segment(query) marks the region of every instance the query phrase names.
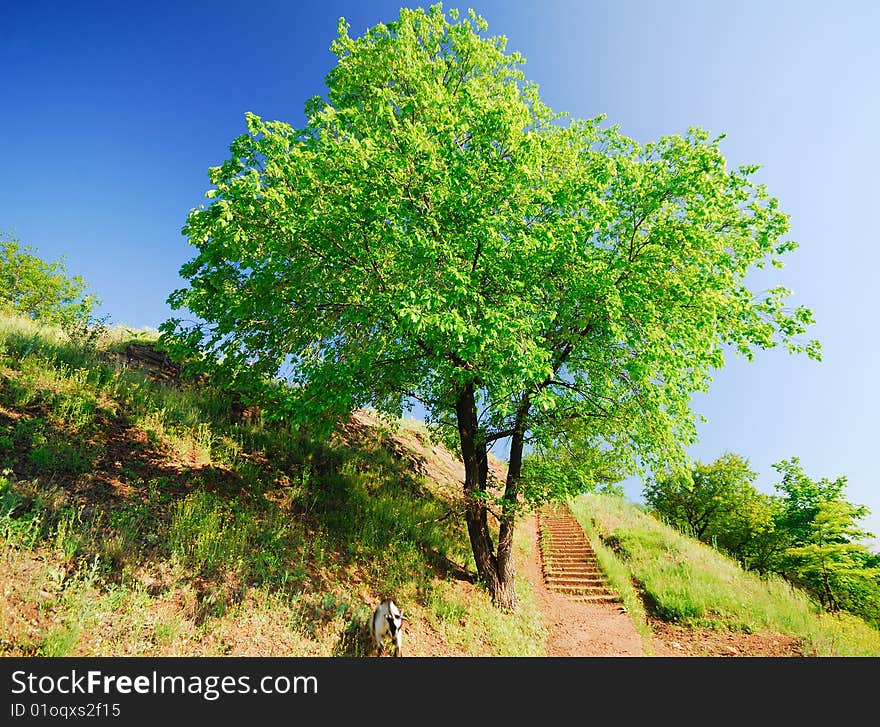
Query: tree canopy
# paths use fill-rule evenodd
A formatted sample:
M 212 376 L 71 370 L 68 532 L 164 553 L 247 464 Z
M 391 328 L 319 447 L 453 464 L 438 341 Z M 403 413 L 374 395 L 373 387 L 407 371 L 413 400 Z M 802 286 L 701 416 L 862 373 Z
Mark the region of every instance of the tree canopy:
M 750 468 L 748 462 L 739 455 L 727 452 L 710 464 L 696 463 L 691 471 L 664 471 L 647 480 L 644 490 L 646 503 L 673 525 L 699 539 L 705 540 L 729 530 L 725 521 L 730 516 L 740 512 L 754 490 L 752 485 L 757 475 Z
M 502 607 L 513 607 L 512 531 L 521 498 L 519 486 L 523 447 L 529 442 L 553 446 L 576 432 L 579 444 L 608 454 L 627 467 L 684 460 L 684 449 L 697 436 L 689 397 L 708 388 L 712 370 L 723 366 L 727 348 L 746 356 L 778 344 L 818 359 L 818 343 L 798 339 L 813 321 L 807 307 L 786 308 L 789 291 L 780 287 L 754 294 L 745 283 L 750 268 L 778 261 L 797 246 L 786 238 L 788 218 L 763 186 L 752 181 L 757 166 L 727 167 L 718 138 L 700 129 L 641 145 L 598 117 L 584 121 L 551 112 L 522 71 L 522 56 L 505 52 L 505 38 L 489 36 L 484 18 L 435 7 L 401 10 L 398 18 L 352 38 L 343 19 L 331 48 L 338 61 L 326 77 L 327 95 L 308 100 L 302 128 L 246 114 L 247 131 L 233 141 L 229 160 L 210 170 L 209 206 L 192 210 L 183 231 L 198 253 L 180 271 L 191 285 L 170 295 L 170 306 L 193 313 L 196 323 L 173 317 L 162 327 L 169 348 L 202 354 L 205 367 L 255 389 L 283 374 L 289 385 L 273 391 L 276 411 L 313 426 L 366 405 L 397 416 L 414 400 L 423 402 L 429 421 L 450 427 L 465 465 L 466 518 L 478 572 Z M 510 442 L 508 477 L 495 503 L 487 477 L 487 447 L 504 438 Z M 491 512 L 499 519 L 497 551 L 488 525 Z

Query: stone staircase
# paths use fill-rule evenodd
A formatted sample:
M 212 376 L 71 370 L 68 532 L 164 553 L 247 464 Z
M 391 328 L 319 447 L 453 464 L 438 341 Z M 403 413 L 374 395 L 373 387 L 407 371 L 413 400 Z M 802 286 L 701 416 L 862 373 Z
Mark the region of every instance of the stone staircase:
M 564 595 L 574 600 L 593 603 L 620 602 L 619 598 L 611 592 L 604 574 L 599 566 L 594 552 L 582 528 L 570 510 L 564 506 L 545 506 L 538 512 L 537 521 L 541 543 L 542 566 L 545 583 L 550 590 Z

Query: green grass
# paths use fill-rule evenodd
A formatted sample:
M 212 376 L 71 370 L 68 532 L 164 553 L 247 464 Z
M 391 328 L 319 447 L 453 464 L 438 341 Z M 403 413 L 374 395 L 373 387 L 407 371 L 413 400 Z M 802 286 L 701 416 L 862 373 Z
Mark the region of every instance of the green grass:
M 465 655 L 476 656 L 490 654 L 501 656 L 545 656 L 546 631 L 536 607 L 535 596 L 525 579 L 517 575 L 516 590 L 519 606 L 514 614 L 504 614 L 485 599 L 468 597 L 468 593 L 456 593 L 446 584 L 438 584 L 431 591 L 429 600 L 431 607 L 434 626 L 447 640 Z M 516 556 L 520 562 L 528 558 L 534 545 L 528 535 L 520 528 L 513 537 Z
M 654 519 L 640 507 L 611 496 L 585 495 L 569 503 L 572 510 L 593 541 L 603 566 L 609 571 L 616 586 L 620 583 L 627 608 L 644 624 L 644 619 L 638 612 L 638 602 L 644 603 L 644 611 L 663 620 L 687 625 L 751 631 L 770 630 L 802 639 L 808 653 L 820 656 L 880 656 L 880 633 L 856 617 L 825 614 L 806 594 L 776 576 L 764 578 L 742 569 L 736 562 L 705 545 L 683 535 Z

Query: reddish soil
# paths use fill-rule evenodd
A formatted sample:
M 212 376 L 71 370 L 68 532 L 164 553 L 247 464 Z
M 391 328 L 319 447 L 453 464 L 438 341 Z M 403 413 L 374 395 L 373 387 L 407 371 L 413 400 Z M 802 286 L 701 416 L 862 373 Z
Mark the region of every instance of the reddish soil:
M 642 641 L 632 621 L 619 603 L 609 602 L 587 602 L 575 600 L 561 593 L 550 590 L 544 580 L 536 519 L 532 516 L 522 522 L 521 527 L 528 529 L 535 543 L 531 556 L 521 567 L 523 573 L 531 583 L 537 598 L 539 612 L 545 615 L 545 626 L 548 632 L 546 650 L 547 656 L 643 656 Z
M 748 633 L 740 631 L 720 631 L 708 628 L 696 629 L 684 627 L 650 618 L 649 622 L 653 631 L 652 640 L 655 655 L 666 657 L 686 656 L 703 657 L 797 657 L 806 656 L 800 640 L 782 634 L 770 633 Z

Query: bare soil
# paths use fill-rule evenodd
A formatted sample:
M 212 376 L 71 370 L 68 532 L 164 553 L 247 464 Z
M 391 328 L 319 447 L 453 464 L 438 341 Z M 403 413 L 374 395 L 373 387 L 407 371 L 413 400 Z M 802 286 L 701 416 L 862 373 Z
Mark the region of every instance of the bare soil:
M 520 565 L 520 570 L 531 584 L 537 599 L 539 612 L 543 615 L 548 635 L 546 650 L 547 656 L 642 656 L 644 652 L 641 638 L 631 619 L 619 603 L 589 603 L 577 601 L 562 594 L 551 591 L 544 582 L 536 519 L 532 516 L 522 522 L 521 526 L 529 531 L 534 543 L 530 558 Z
M 655 619 L 650 619 L 653 647 L 656 656 L 671 657 L 798 657 L 805 656 L 802 643 L 794 637 L 770 632 L 750 633 L 739 631 L 717 631 L 709 628 L 695 629 L 672 624 Z

